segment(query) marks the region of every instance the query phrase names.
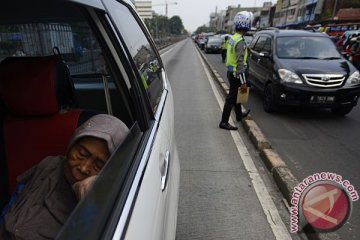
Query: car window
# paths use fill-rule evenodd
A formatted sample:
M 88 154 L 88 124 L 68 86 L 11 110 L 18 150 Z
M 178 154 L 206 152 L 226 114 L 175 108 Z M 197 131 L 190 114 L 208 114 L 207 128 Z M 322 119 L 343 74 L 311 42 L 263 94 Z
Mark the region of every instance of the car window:
M 269 36 L 268 38 L 267 36 L 266 41 L 262 50 L 262 51 L 266 52 L 271 53 L 271 46 L 272 40 Z
M 96 216 L 97 221 L 105 223 L 113 213 L 113 208 L 125 201 L 127 192 L 121 192 L 126 183 L 131 184 L 133 179 L 128 173 L 129 169 L 138 167 L 133 163 L 141 158 L 142 145 L 147 143 L 142 137 L 143 133 L 139 126 L 138 120 L 134 113 L 140 106 L 136 105 L 134 95 L 140 95 L 139 92 L 130 93 L 124 82 L 125 72 L 113 70 L 118 66 L 110 54 L 109 46 L 105 43 L 104 38 L 95 24 L 87 19 L 83 14 L 86 10 L 80 9 L 71 3 L 55 2 L 50 3 L 44 2 L 43 6 L 29 15 L 22 10 L 6 21 L 0 22 L 0 62 L 9 57 L 38 57 L 54 55 L 54 52 L 59 55 L 69 68 L 69 77 L 74 81 L 75 103 L 71 108 L 90 110 L 101 113 L 111 113 L 123 121 L 131 130 L 131 140 L 111 157 L 103 169 L 108 175 L 103 177 L 99 182 L 100 186 L 92 188 L 92 194 L 97 202 L 89 207 L 86 203 L 77 205 L 78 221 L 71 221 L 71 226 L 81 225 L 84 219 L 93 219 L 89 216 Z M 83 234 L 95 234 L 85 227 L 85 232 L 78 232 L 80 238 L 90 239 Z M 147 60 L 157 60 L 149 52 L 142 64 L 147 63 L 154 68 Z M 96 227 L 91 228 L 98 234 L 102 234 L 103 227 L 97 223 Z M 120 62 L 124 67 L 129 65 L 124 62 Z M 97 11 L 97 16 L 101 15 L 101 10 Z M 74 234 L 70 227 L 69 234 Z M 70 109 L 64 108 L 61 113 Z M 17 71 L 24 71 L 20 67 Z M 142 54 L 136 54 L 139 58 Z M 111 190 L 105 186 L 111 186 Z M 64 126 L 69 123 L 63 122 Z
M 253 48 L 256 52 L 266 52 L 271 53 L 271 47 L 272 41 L 271 37 L 265 36 L 260 36 L 255 45 Z
M 217 44 L 222 42 L 221 38 L 209 38 L 208 43 L 211 44 L 209 43 Z
M 123 118 L 126 123 L 130 125 L 134 122 L 132 110 L 128 111 L 118 102 L 124 100 L 114 83 L 114 79 L 109 72 L 107 64 L 105 60 L 103 51 L 91 28 L 79 15 L 76 20 L 72 19 L 59 18 L 55 21 L 53 20 L 38 22 L 24 23 L 4 24 L 0 26 L 0 30 L 1 38 L 7 40 L 0 43 L 0 61 L 8 57 L 38 57 L 58 54 L 68 67 L 72 81 L 74 82 L 76 105 L 79 108 L 90 109 L 102 112 L 113 114 L 119 118 Z
M 253 48 L 256 52 L 261 52 L 262 48 L 263 49 L 266 42 L 266 39 L 268 39 L 264 36 L 260 36 L 257 41 Z
M 257 42 L 258 36 L 254 36 L 252 40 L 251 38 L 251 42 L 250 42 L 248 47 L 251 49 L 253 49 L 256 42 Z
M 133 58 L 141 78 L 142 83 L 148 94 L 153 111 L 155 112 L 160 99 L 163 88 L 163 83 L 161 73 L 160 61 L 158 58 L 152 45 L 140 27 L 134 16 L 126 6 L 118 4 L 118 2 L 112 0 L 107 2 L 111 5 L 109 10 L 115 18 L 114 20 L 119 28 L 119 30 L 122 34 L 124 40 Z
M 250 36 L 246 35 L 245 34 L 244 39 L 247 45 L 249 45 L 253 39 L 253 36 Z
M 293 37 L 278 37 L 276 45 L 277 47 L 276 51 L 279 58 L 290 58 L 311 59 L 336 58 L 340 58 L 340 55 L 332 41 L 326 37 L 316 37 L 318 36 L 304 37 L 295 36 Z

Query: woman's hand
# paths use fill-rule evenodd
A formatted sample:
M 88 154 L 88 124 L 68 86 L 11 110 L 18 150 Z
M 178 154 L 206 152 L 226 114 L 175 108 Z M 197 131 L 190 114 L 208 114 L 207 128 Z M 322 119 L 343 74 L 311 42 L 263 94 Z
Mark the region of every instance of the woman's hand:
M 75 193 L 78 200 L 81 200 L 86 194 L 91 187 L 94 181 L 96 180 L 97 176 L 98 175 L 94 175 L 94 176 L 89 177 L 81 181 L 79 181 L 73 184 L 72 187 Z

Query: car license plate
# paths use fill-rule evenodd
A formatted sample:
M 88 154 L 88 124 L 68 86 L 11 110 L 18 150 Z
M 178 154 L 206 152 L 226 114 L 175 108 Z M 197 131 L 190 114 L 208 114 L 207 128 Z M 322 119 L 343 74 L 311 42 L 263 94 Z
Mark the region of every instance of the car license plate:
M 331 103 L 335 102 L 335 96 L 311 96 L 310 98 L 310 102 L 313 103 Z

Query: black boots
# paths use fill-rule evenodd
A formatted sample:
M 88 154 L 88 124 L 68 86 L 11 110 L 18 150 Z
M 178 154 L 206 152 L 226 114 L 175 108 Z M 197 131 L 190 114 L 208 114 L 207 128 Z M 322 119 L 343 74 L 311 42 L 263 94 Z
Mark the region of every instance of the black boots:
M 228 123 L 220 122 L 219 126 L 221 129 L 230 130 L 237 130 L 238 128 L 234 126 L 232 126 L 232 125 Z
M 244 118 L 247 117 L 250 112 L 250 109 L 249 109 L 244 112 L 238 115 L 236 115 L 236 119 L 237 121 L 241 121 L 243 117 Z

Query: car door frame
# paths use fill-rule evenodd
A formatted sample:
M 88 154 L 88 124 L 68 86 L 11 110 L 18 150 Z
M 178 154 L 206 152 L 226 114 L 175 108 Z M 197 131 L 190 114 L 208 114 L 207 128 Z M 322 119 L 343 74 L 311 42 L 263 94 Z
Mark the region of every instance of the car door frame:
M 129 223 L 130 216 L 133 209 L 145 170 L 153 144 L 156 135 L 159 129 L 159 122 L 161 118 L 168 92 L 166 75 L 162 64 L 162 80 L 164 83 L 164 88 L 161 95 L 161 99 L 155 114 L 151 114 L 152 112 L 147 99 L 145 99 L 143 94 L 136 94 L 136 92 L 142 91 L 144 94 L 144 89 L 139 83 L 141 81 L 135 71 L 126 71 L 129 76 L 129 80 L 135 89 L 135 96 L 137 97 L 139 108 L 148 113 L 148 117 L 138 122 L 144 121 L 146 123 L 142 126 L 135 127 L 136 130 L 138 128 L 145 132 L 141 136 L 142 140 L 138 142 L 140 145 L 137 150 L 137 157 L 134 158 L 134 165 L 127 174 L 133 175 L 132 183 L 122 187 L 127 188 L 128 193 L 125 200 L 123 195 L 119 196 L 121 201 L 117 202 L 113 209 L 117 209 L 107 221 L 109 224 L 95 234 L 90 234 L 87 239 L 95 239 L 100 236 L 107 238 L 111 237 L 118 238 L 123 238 Z M 116 37 L 119 37 L 121 44 L 121 51 L 125 52 L 125 60 L 131 65 L 130 69 L 134 69 L 134 64 L 131 60 L 131 56 L 125 46 L 124 42 L 121 38 L 121 33 Z M 59 239 L 66 239 L 66 232 L 71 233 L 72 228 L 77 225 L 67 224 L 67 231 L 63 231 L 60 235 Z M 90 6 L 102 11 L 106 9 L 101 7 L 97 2 L 96 4 Z M 85 3 L 89 5 L 88 1 L 79 0 L 74 2 Z M 74 223 L 77 218 L 71 217 L 71 222 Z M 165 141 L 169 142 L 170 135 Z M 74 216 L 79 213 L 75 211 Z M 114 218 L 113 215 L 120 215 L 118 216 Z M 124 202 L 123 206 L 121 206 L 121 202 Z M 121 213 L 117 211 L 121 208 Z M 124 59 L 120 60 L 123 64 Z M 131 79 L 136 79 L 136 81 L 132 81 Z M 155 53 L 159 56 L 158 52 Z M 153 41 L 152 46 L 154 47 Z
M 137 186 L 137 197 L 132 206 L 132 215 L 130 221 L 128 220 L 126 233 L 124 233 L 123 228 L 115 232 L 114 240 L 121 235 L 121 238 L 141 239 L 145 238 L 149 239 L 168 239 L 168 236 L 174 237 L 169 233 L 169 229 L 176 229 L 176 215 L 169 213 L 170 205 L 170 199 L 173 203 L 177 203 L 178 193 L 177 189 L 169 189 L 168 184 L 173 188 L 178 186 L 179 178 L 179 168 L 178 159 L 173 132 L 168 130 L 173 128 L 173 108 L 172 97 L 168 99 L 170 88 L 162 61 L 158 52 L 154 51 L 160 64 L 162 71 L 163 90 L 160 101 L 154 116 L 155 121 L 151 131 L 155 137 L 149 158 L 145 163 L 144 170 L 142 177 L 142 184 Z M 150 35 L 142 21 L 136 12 L 128 4 L 127 6 L 129 11 L 131 12 L 141 28 L 143 33 L 154 50 L 156 49 L 155 45 Z M 146 204 L 153 199 L 155 199 L 153 206 L 157 206 L 157 211 L 143 215 L 148 209 Z M 146 224 L 153 223 L 153 227 L 147 233 L 143 227 L 141 232 L 138 231 L 138 226 L 145 226 L 137 221 L 139 220 Z M 155 177 L 159 179 L 159 182 L 148 180 Z M 142 194 L 147 196 L 146 203 L 143 200 Z M 167 227 L 169 222 L 175 226 Z M 113 0 L 104 0 L 105 3 Z M 127 54 L 131 56 L 129 51 Z M 169 221 L 170 217 L 173 220 Z
M 173 128 L 173 118 L 168 120 L 163 117 L 169 114 L 164 114 L 165 105 L 169 106 L 172 102 L 172 98 L 167 101 L 169 89 L 168 82 L 164 67 L 160 56 L 150 35 L 142 21 L 130 4 L 123 0 L 122 5 L 126 6 L 138 24 L 157 57 L 162 70 L 161 79 L 163 82 L 163 87 L 161 97 L 156 111 L 150 121 L 151 121 L 148 131 L 150 131 L 150 149 L 145 149 L 145 153 L 149 154 L 146 158 L 142 160 L 139 166 L 139 170 L 141 170 L 141 174 L 137 174 L 133 182 L 139 182 L 134 185 L 130 191 L 133 195 L 133 200 L 128 202 L 125 206 L 129 211 L 128 215 L 132 214 L 130 220 L 132 222 L 138 206 L 144 206 L 138 202 L 143 191 L 152 188 L 156 188 L 157 183 L 153 186 L 147 186 L 151 181 L 146 181 L 147 175 L 156 175 L 159 179 L 159 186 L 162 186 L 161 192 L 157 192 L 161 196 L 156 204 L 159 211 L 166 210 L 160 215 L 161 217 L 154 229 L 159 229 L 152 239 L 158 239 L 162 236 L 169 235 L 164 227 L 168 219 L 166 211 L 168 203 L 168 198 L 176 198 L 172 195 L 176 195 L 177 202 L 177 190 L 167 194 L 168 185 L 174 185 L 171 181 L 175 181 L 175 186 L 177 186 L 176 181 L 178 182 L 177 169 L 179 168 L 176 149 L 171 146 L 176 144 L 173 137 L 173 133 L 167 130 Z M 127 217 L 125 223 L 124 218 L 120 218 L 120 223 L 113 238 L 117 239 L 118 236 L 125 237 L 124 227 L 131 230 L 131 223 Z M 119 29 L 116 29 L 134 70 L 136 66 L 127 47 Z M 138 80 L 137 83 L 144 96 L 146 92 L 143 85 L 141 84 L 139 72 L 135 71 L 135 74 Z M 165 179 L 162 173 L 159 169 L 166 169 Z M 154 218 L 151 217 L 146 223 L 154 222 Z M 106 9 L 106 3 L 113 0 L 103 0 Z M 170 115 L 173 116 L 173 106 L 170 106 L 171 111 Z M 146 108 L 151 109 L 147 101 Z M 114 28 L 116 28 L 115 20 L 113 19 Z M 149 169 L 155 169 L 149 174 Z M 136 228 L 136 234 L 140 233 Z M 108 11 L 110 14 L 111 10 L 109 7 Z M 137 236 L 132 239 L 139 239 Z M 154 198 L 158 198 L 155 193 Z M 155 163 L 155 167 L 151 168 Z M 145 217 L 137 217 L 142 219 Z M 111 19 L 111 13 L 109 18 Z M 176 222 L 176 219 L 172 221 Z

